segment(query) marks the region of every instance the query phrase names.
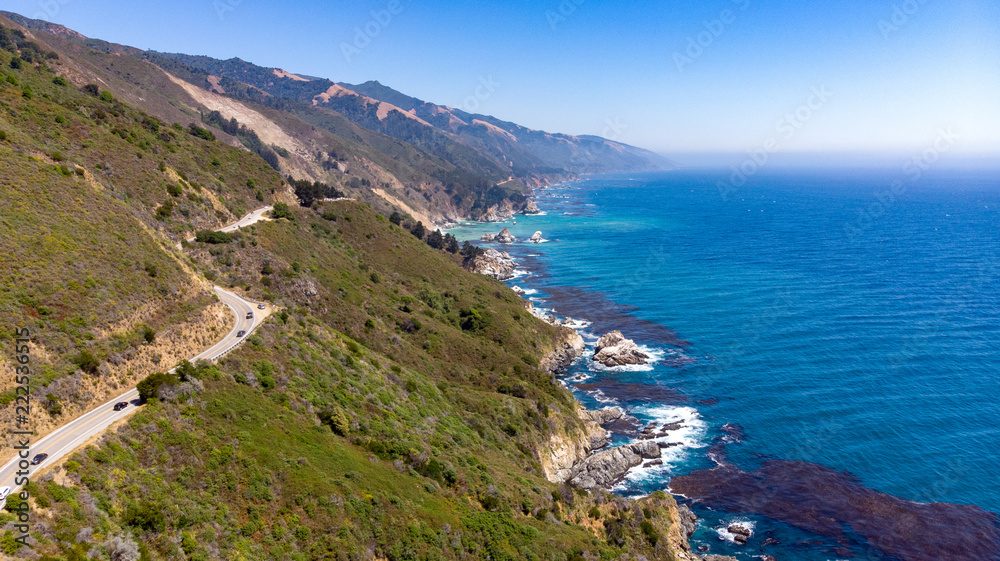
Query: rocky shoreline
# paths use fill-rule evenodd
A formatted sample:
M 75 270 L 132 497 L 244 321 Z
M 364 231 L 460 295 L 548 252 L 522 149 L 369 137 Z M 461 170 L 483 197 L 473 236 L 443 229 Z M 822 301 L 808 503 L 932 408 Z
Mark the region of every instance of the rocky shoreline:
M 662 464 L 662 449 L 679 444 L 653 441 L 682 426 L 677 423 L 660 426 L 652 425 L 640 429 L 640 422 L 618 406 L 590 411 L 577 401 L 576 415 L 579 420 L 578 430 L 556 431 L 538 452 L 543 475 L 552 482 L 565 483 L 588 492 L 607 491 L 625 478 L 630 470 L 636 467 Z M 669 541 L 678 561 L 738 561 L 731 557 L 715 555 L 702 556 L 692 552 L 688 538 L 695 532 L 697 517 L 688 507 L 672 502 L 670 515 L 673 521 Z M 562 336 L 556 347 L 541 360 L 539 367 L 554 377 L 564 371 L 585 353 L 586 347 L 581 335 L 551 315 L 541 319 L 561 328 Z M 650 357 L 641 351 L 633 341 L 625 338 L 620 331 L 613 331 L 600 338 L 592 359 L 609 367 L 646 364 Z M 505 281 L 515 277 L 515 262 L 507 252 L 489 248 L 480 252 L 465 265 L 468 270 Z M 611 427 L 628 427 L 636 442 L 609 448 Z M 511 244 L 517 241 L 506 227 L 497 234 L 485 234 L 480 240 L 488 243 Z M 527 242 L 539 243 L 543 241 L 541 232 L 536 232 Z M 526 299 L 526 309 L 534 313 L 532 303 Z
M 628 471 L 648 460 L 653 463 L 660 462 L 661 450 L 676 444 L 651 441 L 679 427 L 678 423 L 664 425 L 658 428 L 653 424 L 636 433 L 637 442 L 609 448 L 610 432 L 607 427 L 617 424 L 638 427 L 638 421 L 617 406 L 590 411 L 577 401 L 577 413 L 582 429 L 576 435 L 554 433 L 543 450 L 538 451 L 544 476 L 552 482 L 565 483 L 592 492 L 600 490 L 607 491 L 626 476 Z M 673 522 L 668 540 L 679 561 L 738 561 L 733 557 L 714 555 L 701 556 L 692 552 L 689 539 L 696 529 L 697 516 L 686 506 L 673 502 L 670 511 Z M 541 368 L 554 376 L 566 369 L 584 353 L 586 347 L 582 338 L 573 328 L 561 327 L 563 336 L 556 349 L 544 357 L 540 364 Z

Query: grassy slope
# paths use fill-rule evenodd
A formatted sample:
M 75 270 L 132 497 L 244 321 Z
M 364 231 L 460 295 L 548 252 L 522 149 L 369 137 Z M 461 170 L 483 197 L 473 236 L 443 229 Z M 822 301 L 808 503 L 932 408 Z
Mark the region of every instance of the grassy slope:
M 10 66 L 15 53 L 0 49 L 0 166 L 0 248 L 2 254 L 0 310 L 13 321 L 30 325 L 38 333 L 42 347 L 36 350 L 36 370 L 45 375 L 36 381 L 36 392 L 46 395 L 46 383 L 77 370 L 74 359 L 84 349 L 100 360 L 139 344 L 128 318 L 141 313 L 145 322 L 158 331 L 181 325 L 213 301 L 204 297 L 202 287 L 169 248 L 193 229 L 214 227 L 264 203 L 254 200 L 258 189 L 266 203 L 282 181 L 263 161 L 247 152 L 200 140 L 166 125 L 115 100 L 101 100 L 70 85 L 55 84 L 53 72 L 43 66 L 24 62 L 19 70 Z M 0 401 L 6 406 L 12 395 L 6 381 Z M 173 168 L 184 174 L 190 181 L 174 181 Z M 156 212 L 166 204 L 173 208 L 169 216 Z M 255 190 L 245 186 L 251 176 L 257 181 Z M 2 330 L 1 341 L 10 337 L 9 330 Z

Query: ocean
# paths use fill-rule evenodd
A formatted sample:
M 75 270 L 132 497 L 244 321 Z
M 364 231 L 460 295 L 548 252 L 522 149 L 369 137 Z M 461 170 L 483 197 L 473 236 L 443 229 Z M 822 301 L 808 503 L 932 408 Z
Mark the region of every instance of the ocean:
M 756 559 L 769 554 L 780 560 L 885 559 L 997 559 L 1000 485 L 995 476 L 1000 453 L 1000 173 L 971 170 L 928 171 L 919 175 L 898 169 L 764 170 L 740 185 L 732 183 L 729 169 L 697 169 L 643 174 L 599 176 L 536 190 L 540 215 L 518 216 L 501 224 L 465 224 L 450 231 L 464 241 L 508 227 L 519 242 L 499 247 L 517 259 L 520 274 L 506 283 L 524 291 L 540 312 L 571 319 L 591 347 L 597 336 L 617 328 L 656 359 L 651 365 L 613 369 L 597 367 L 587 354 L 559 377 L 588 408 L 620 405 L 642 423 L 671 424 L 661 465 L 635 468 L 614 491 L 638 497 L 662 489 L 673 490 L 700 518 L 691 545 L 700 552 Z M 735 523 L 752 532 L 746 545 L 737 544 L 728 528 Z M 613 435 L 619 444 L 635 435 L 624 430 Z M 526 243 L 539 230 L 546 242 Z

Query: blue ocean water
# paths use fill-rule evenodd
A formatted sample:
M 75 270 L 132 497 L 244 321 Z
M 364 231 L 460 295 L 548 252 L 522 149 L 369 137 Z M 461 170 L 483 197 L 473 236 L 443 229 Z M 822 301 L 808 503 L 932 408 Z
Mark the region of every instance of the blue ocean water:
M 897 170 L 783 170 L 762 172 L 738 188 L 727 187 L 729 171 L 706 169 L 619 176 L 601 176 L 536 191 L 536 200 L 544 214 L 516 217 L 516 223 L 466 225 L 451 231 L 464 240 L 508 227 L 521 242 L 501 247 L 517 258 L 524 275 L 507 283 L 525 289 L 539 310 L 576 319 L 587 341 L 616 328 L 661 359 L 647 369 L 599 370 L 585 356 L 562 377 L 589 408 L 618 403 L 644 423 L 682 421 L 663 440 L 680 444 L 664 449 L 664 465 L 635 469 L 616 490 L 630 496 L 668 488 L 671 478 L 717 466 L 723 442 L 725 460 L 750 472 L 769 459 L 800 460 L 851 473 L 860 486 L 912 501 L 955 503 L 1000 513 L 1000 391 L 1000 173 L 977 171 L 929 172 L 916 179 Z M 807 524 L 769 518 L 749 508 L 724 508 L 696 500 L 691 507 L 702 517 L 692 543 L 708 552 L 755 560 L 765 553 L 781 559 L 891 559 L 887 551 L 846 525 L 840 535 L 818 532 Z M 725 527 L 737 521 L 754 531 L 747 546 L 736 545 Z M 521 243 L 539 229 L 547 243 Z

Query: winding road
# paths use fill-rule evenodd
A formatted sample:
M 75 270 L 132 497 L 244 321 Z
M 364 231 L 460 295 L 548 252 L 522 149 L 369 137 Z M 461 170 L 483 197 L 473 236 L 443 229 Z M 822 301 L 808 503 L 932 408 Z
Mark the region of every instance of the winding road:
M 141 403 L 135 387 L 98 407 L 68 422 L 37 441 L 32 441 L 26 458 L 16 456 L 0 468 L 0 487 L 11 486 L 12 494 L 21 486 L 16 484 L 19 473 L 23 476 L 25 471 L 30 475 L 55 463 L 113 424 L 131 414 Z M 257 303 L 249 301 L 236 294 L 215 286 L 214 290 L 220 300 L 230 308 L 234 315 L 234 327 L 220 340 L 212 346 L 189 360 L 193 362 L 204 359 L 212 361 L 223 356 L 240 344 L 271 312 L 271 307 L 265 304 L 264 309 L 259 309 Z M 220 229 L 220 231 L 231 231 L 258 221 L 271 206 L 252 211 L 238 222 Z M 30 461 L 36 454 L 47 453 L 47 458 L 38 465 L 22 467 L 22 461 Z M 128 406 L 119 411 L 114 411 L 114 404 L 127 401 Z M 18 437 L 11 440 L 13 446 L 18 446 Z M 239 331 L 245 331 L 244 337 L 238 336 Z M 253 317 L 247 317 L 251 312 Z
M 273 210 L 273 206 L 266 206 L 252 211 L 234 223 L 216 230 L 220 232 L 228 233 L 253 224 L 263 219 L 267 220 L 263 215 L 268 211 Z M 187 239 L 188 242 L 194 242 L 196 238 L 192 237 Z

